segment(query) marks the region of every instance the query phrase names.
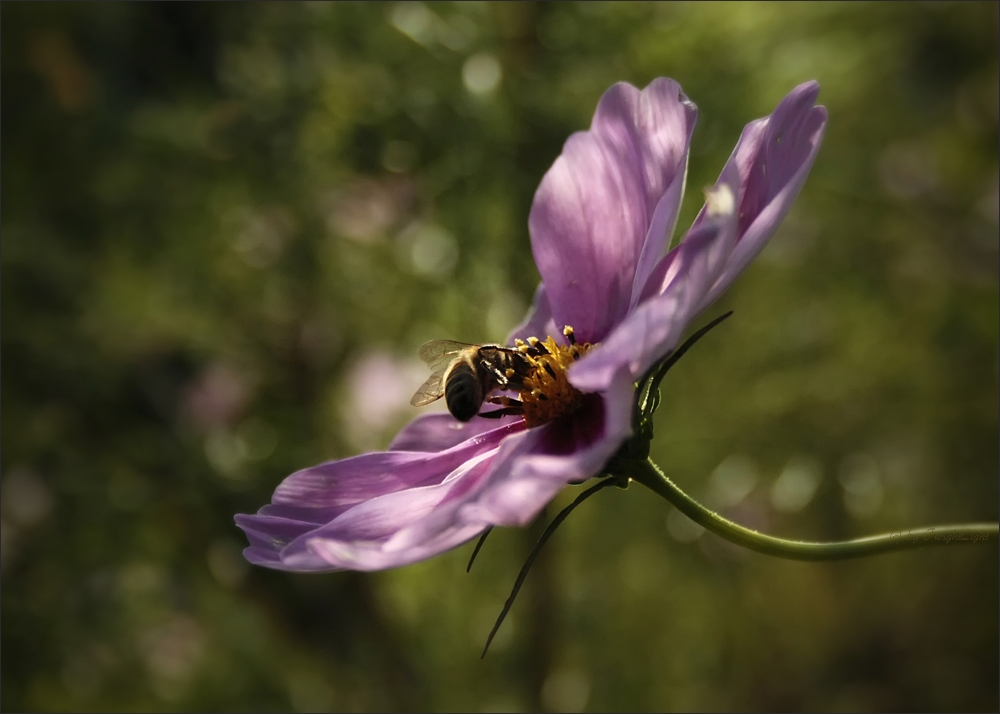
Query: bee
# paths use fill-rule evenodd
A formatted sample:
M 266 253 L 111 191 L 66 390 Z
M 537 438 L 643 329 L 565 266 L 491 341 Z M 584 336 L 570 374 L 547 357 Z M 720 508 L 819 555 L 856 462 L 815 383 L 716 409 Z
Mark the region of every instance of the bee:
M 433 340 L 422 344 L 417 354 L 432 370 L 432 374 L 411 398 L 411 405 L 417 407 L 426 405 L 444 396 L 450 413 L 459 421 L 466 422 L 478 414 L 485 400 L 504 405 L 504 409 L 488 412 L 483 415 L 497 416 L 519 412 L 516 399 L 489 399 L 491 393 L 497 390 L 521 391 L 525 388 L 521 382 L 531 368 L 526 356 L 516 349 L 493 344 L 479 345 L 443 340 Z

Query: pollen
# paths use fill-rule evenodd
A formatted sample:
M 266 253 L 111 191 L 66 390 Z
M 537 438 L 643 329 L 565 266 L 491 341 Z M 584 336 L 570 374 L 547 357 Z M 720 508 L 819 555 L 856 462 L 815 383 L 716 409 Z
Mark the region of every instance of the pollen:
M 582 406 L 584 395 L 569 383 L 565 372 L 572 364 L 593 347 L 590 343 L 581 344 L 576 342 L 572 328 L 567 326 L 563 332 L 569 342 L 568 346 L 560 345 L 550 335 L 544 342 L 533 337 L 517 347 L 529 364 L 528 374 L 522 381 L 524 388 L 520 393 L 525 422 L 528 427 L 534 427 L 573 413 Z

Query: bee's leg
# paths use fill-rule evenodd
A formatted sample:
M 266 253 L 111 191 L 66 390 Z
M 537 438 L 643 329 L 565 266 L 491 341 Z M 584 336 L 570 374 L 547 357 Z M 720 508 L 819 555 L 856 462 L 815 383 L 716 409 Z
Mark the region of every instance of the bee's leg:
M 497 365 L 484 361 L 483 366 L 493 377 L 496 383 L 500 386 L 504 386 L 507 382 L 507 370 L 504 369 Z
M 479 416 L 486 418 L 498 418 L 509 415 L 519 415 L 523 414 L 523 404 L 519 400 L 504 396 L 492 396 L 487 398 L 486 402 L 495 405 L 501 406 L 503 408 L 486 412 L 480 412 Z
M 523 407 L 522 402 L 516 399 L 504 396 L 490 396 L 486 401 L 492 404 L 499 405 L 506 407 L 516 407 L 520 408 Z
M 502 386 L 503 390 L 509 391 L 520 392 L 527 391 L 527 389 L 521 380 L 517 378 L 506 379 Z
M 488 411 L 484 412 L 480 412 L 478 416 L 485 418 L 497 419 L 509 415 L 522 415 L 524 410 L 520 407 L 506 407 L 496 410 Z
M 513 363 L 513 366 L 508 366 L 501 370 L 497 370 L 497 383 L 500 388 L 506 391 L 524 391 L 525 389 L 522 381 L 526 375 L 527 369 L 523 368 L 521 363 Z

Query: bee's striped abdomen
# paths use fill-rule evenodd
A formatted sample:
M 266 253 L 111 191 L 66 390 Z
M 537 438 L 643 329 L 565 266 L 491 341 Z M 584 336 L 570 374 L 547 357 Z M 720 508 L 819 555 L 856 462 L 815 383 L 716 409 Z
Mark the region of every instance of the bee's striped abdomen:
M 476 368 L 466 360 L 459 360 L 449 369 L 445 382 L 445 398 L 450 414 L 463 423 L 469 421 L 478 414 L 484 399 L 482 380 Z

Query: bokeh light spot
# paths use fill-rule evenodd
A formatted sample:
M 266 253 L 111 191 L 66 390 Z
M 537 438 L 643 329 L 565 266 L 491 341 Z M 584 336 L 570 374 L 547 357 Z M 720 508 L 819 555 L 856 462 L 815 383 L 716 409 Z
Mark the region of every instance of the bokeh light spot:
M 775 509 L 787 513 L 794 513 L 804 508 L 812 499 L 822 479 L 821 466 L 816 458 L 800 455 L 791 458 L 771 488 L 770 495 L 771 502 Z
M 502 79 L 502 68 L 498 59 L 492 54 L 483 52 L 475 54 L 468 59 L 463 66 L 462 73 L 463 82 L 467 90 L 474 95 L 488 95 L 496 90 Z

